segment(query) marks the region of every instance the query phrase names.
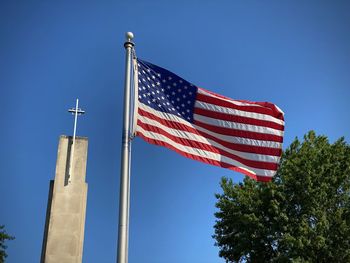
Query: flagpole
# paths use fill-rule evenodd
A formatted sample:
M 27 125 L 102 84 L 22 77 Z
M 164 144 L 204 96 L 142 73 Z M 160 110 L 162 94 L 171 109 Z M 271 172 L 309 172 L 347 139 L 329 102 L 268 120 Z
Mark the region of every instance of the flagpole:
M 130 174 L 130 154 L 131 150 L 130 127 L 130 100 L 132 65 L 131 67 L 132 55 L 132 51 L 134 44 L 132 41 L 133 37 L 133 33 L 127 31 L 126 36 L 126 42 L 123 44 L 126 50 L 125 73 L 124 100 L 123 127 L 121 157 L 120 184 L 119 213 L 118 239 L 117 254 L 117 263 L 128 263 L 128 239 L 129 217 L 129 208 Z

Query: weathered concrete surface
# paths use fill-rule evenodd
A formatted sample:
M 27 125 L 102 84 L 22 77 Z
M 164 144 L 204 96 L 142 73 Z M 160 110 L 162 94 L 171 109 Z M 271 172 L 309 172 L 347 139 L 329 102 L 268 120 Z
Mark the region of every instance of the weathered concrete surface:
M 59 142 L 55 178 L 52 191 L 49 195 L 49 199 L 41 260 L 41 262 L 50 263 L 81 263 L 82 259 L 85 221 L 87 194 L 87 183 L 85 182 L 88 144 L 88 139 L 84 137 L 76 137 L 73 162 L 72 161 L 71 182 L 68 184 L 69 175 L 70 153 L 71 149 L 72 137 L 61 135 Z

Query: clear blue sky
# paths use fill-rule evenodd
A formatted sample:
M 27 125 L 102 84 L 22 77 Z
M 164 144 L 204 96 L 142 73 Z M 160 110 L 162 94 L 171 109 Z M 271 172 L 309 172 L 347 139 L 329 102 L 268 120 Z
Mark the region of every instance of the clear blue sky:
M 301 137 L 311 129 L 328 136 L 332 142 L 343 135 L 349 142 L 350 126 L 350 1 L 344 1 L 159 1 L 8 1 L 0 2 L 0 116 L 1 120 L 0 139 L 0 188 L 1 198 L 0 221 L 16 239 L 8 243 L 8 263 L 39 262 L 43 235 L 49 183 L 54 177 L 59 134 L 72 135 L 73 118 L 66 110 L 73 106 L 77 97 L 87 114 L 79 119 L 78 135 L 89 137 L 87 180 L 89 185 L 83 261 L 87 263 L 104 263 L 115 262 L 118 215 L 119 175 L 124 69 L 124 33 L 129 30 L 135 33 L 136 52 L 139 57 L 164 67 L 199 86 L 233 98 L 256 101 L 269 101 L 277 104 L 285 113 L 286 126 L 284 148 L 297 136 Z M 136 137 L 132 147 L 131 215 L 129 263 L 222 263 L 212 239 L 216 198 L 213 193 L 220 192 L 219 182 L 222 176 L 231 177 L 236 183 L 244 178 L 240 174 L 187 159 L 167 149 L 150 145 Z

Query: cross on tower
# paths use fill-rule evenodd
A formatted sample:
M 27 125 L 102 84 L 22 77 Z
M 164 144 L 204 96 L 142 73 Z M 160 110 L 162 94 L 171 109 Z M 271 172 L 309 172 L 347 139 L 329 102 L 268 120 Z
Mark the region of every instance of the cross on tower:
M 77 117 L 85 113 L 85 111 L 78 107 L 79 101 L 79 99 L 76 99 L 76 107 L 74 108 L 69 109 L 68 112 L 71 112 L 74 116 L 74 127 L 72 145 L 70 157 L 69 172 L 69 177 L 68 181 L 69 183 L 71 182 L 72 172 L 72 167 L 74 155 L 75 141 L 76 135 L 77 121 Z

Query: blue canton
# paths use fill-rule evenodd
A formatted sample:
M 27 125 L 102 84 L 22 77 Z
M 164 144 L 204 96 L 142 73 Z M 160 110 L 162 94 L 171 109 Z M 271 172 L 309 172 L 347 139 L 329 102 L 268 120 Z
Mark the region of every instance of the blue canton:
M 158 111 L 172 114 L 182 118 L 189 122 L 193 123 L 193 112 L 197 91 L 197 87 L 173 73 L 167 70 L 137 58 L 138 66 L 138 98 L 140 102 Z

